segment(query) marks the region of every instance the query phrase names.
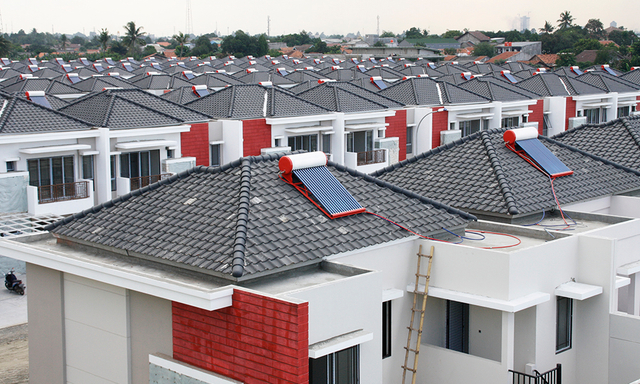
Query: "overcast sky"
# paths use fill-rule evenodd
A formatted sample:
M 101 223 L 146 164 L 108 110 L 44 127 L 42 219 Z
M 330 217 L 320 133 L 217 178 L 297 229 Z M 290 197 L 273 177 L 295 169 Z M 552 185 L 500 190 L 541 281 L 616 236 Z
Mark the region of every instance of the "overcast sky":
M 640 31 L 640 0 L 602 0 L 590 1 L 564 0 L 518 0 L 507 2 L 484 2 L 467 0 L 448 1 L 370 0 L 366 1 L 310 0 L 292 2 L 279 0 L 265 1 L 248 0 L 228 1 L 191 0 L 192 33 L 199 35 L 217 30 L 224 35 L 239 29 L 251 34 L 267 33 L 267 16 L 271 17 L 270 35 L 296 33 L 302 30 L 332 34 L 346 34 L 350 32 L 376 33 L 378 15 L 380 32 L 387 30 L 397 34 L 414 26 L 438 35 L 449 29 L 458 30 L 462 29 L 491 31 L 520 29 L 520 16 L 530 16 L 530 28 L 541 28 L 546 20 L 555 26 L 561 12 L 568 10 L 579 25 L 584 26 L 590 18 L 600 19 L 606 29 L 612 21 L 625 28 Z M 16 32 L 23 28 L 28 34 L 34 27 L 39 31 L 72 34 L 79 31 L 87 34 L 105 27 L 113 34 L 123 34 L 125 23 L 133 20 L 146 32 L 157 36 L 170 36 L 180 31 L 186 32 L 187 20 L 187 0 L 170 1 L 135 1 L 111 0 L 106 2 L 81 0 L 31 0 L 24 2 L 1 0 L 0 4 L 3 32 Z

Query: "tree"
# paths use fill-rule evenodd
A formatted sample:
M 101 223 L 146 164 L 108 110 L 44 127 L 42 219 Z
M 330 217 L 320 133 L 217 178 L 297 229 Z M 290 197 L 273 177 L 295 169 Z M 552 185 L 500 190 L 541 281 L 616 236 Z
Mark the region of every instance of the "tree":
M 269 49 L 268 46 L 268 42 L 266 36 L 266 34 L 261 34 L 258 38 L 256 56 L 260 57 L 266 55 Z
M 578 54 L 585 50 L 598 50 L 602 48 L 602 45 L 598 40 L 594 39 L 580 39 L 574 44 L 573 49 L 574 54 Z
M 455 38 L 460 36 L 464 33 L 458 30 L 448 30 L 440 37 L 445 38 Z
M 598 50 L 594 64 L 598 65 L 599 64 L 613 64 L 618 59 L 618 55 L 617 48 L 612 44 L 602 47 L 602 49 Z
M 424 35 L 420 28 L 412 27 L 407 31 L 405 33 L 405 38 L 409 39 L 410 38 L 420 38 L 427 37 L 428 35 L 428 31 L 426 30 L 424 31 Z
M 224 54 L 233 55 L 239 58 L 249 55 L 258 56 L 259 49 L 258 48 L 258 38 L 248 35 L 241 30 L 237 30 L 234 35 L 225 36 L 221 45 L 221 48 Z
M 633 42 L 637 40 L 638 36 L 632 31 L 626 31 L 614 30 L 609 33 L 608 38 L 613 41 L 617 44 L 621 46 L 629 46 L 633 44 Z
M 130 21 L 124 26 L 125 32 L 122 42 L 127 48 L 127 52 L 132 55 L 134 54 L 137 45 L 143 45 L 144 43 L 143 37 L 146 33 L 142 31 L 143 27 L 136 27 L 135 21 Z
M 386 47 L 386 44 L 381 40 L 376 41 L 373 45 L 375 47 Z
M 128 49 L 123 43 L 119 41 L 116 41 L 111 43 L 110 52 L 114 53 L 120 56 L 126 55 Z
M 576 55 L 571 52 L 559 52 L 558 54 L 558 58 L 555 64 L 559 67 L 567 67 L 576 65 L 576 61 L 575 56 Z
M 60 39 L 61 45 L 61 50 L 64 51 L 68 40 L 66 34 L 62 34 Z M 36 33 L 34 28 L 32 33 Z
M 487 42 L 481 42 L 474 47 L 473 52 L 474 56 L 484 56 L 493 57 L 494 55 L 494 46 Z
M 569 11 L 565 11 L 560 14 L 560 18 L 556 21 L 559 23 L 559 29 L 563 30 L 569 28 L 573 26 L 573 21 L 575 21 L 573 17 L 574 16 L 571 16 Z
M 107 29 L 103 28 L 100 32 L 98 36 L 98 40 L 102 48 L 103 58 L 105 53 L 106 55 L 107 49 L 107 45 L 110 39 L 110 35 Z
M 184 46 L 187 42 L 188 44 L 189 36 L 190 35 L 186 35 L 179 31 L 178 35 L 173 35 L 173 39 L 180 45 L 180 53 L 176 56 L 183 57 L 184 57 Z
M 143 50 L 142 55 L 146 57 L 147 56 L 157 53 L 157 50 L 151 45 L 146 45 Z
M 545 21 L 545 25 L 541 28 L 539 29 L 541 33 L 544 33 L 549 34 L 553 32 L 555 28 L 553 27 L 549 21 Z
M 380 38 L 391 37 L 395 37 L 395 34 L 393 32 L 389 31 L 383 31 L 383 33 L 379 36 Z
M 216 52 L 218 47 L 217 44 L 212 44 L 209 39 L 206 35 L 202 35 L 195 40 L 195 46 L 191 51 L 191 55 L 201 57 L 211 56 Z
M 602 22 L 598 19 L 590 19 L 587 23 L 584 28 L 589 34 L 592 38 L 595 38 L 600 39 L 604 37 L 604 28 Z
M 77 44 L 81 45 L 85 43 L 85 39 L 80 36 L 75 36 L 69 41 L 73 44 Z
M 0 36 L 0 56 L 5 57 L 9 56 L 10 51 L 11 53 L 12 47 L 11 42 L 2 36 Z
M 457 54 L 457 50 L 454 48 L 445 48 L 444 51 L 445 54 L 448 55 L 455 55 Z

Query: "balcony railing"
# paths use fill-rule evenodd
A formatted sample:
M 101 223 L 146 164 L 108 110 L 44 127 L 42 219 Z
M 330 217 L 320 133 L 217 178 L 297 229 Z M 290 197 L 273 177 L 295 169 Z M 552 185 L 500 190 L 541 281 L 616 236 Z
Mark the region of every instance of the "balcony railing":
M 149 185 L 168 178 L 172 175 L 169 173 L 161 173 L 163 174 L 145 176 L 130 178 L 130 189 L 131 191 L 142 188 Z
M 386 161 L 385 156 L 385 149 L 378 149 L 373 151 L 359 152 L 357 154 L 357 165 L 359 166 L 371 164 L 375 164 L 382 163 Z
M 42 186 L 38 187 L 38 201 L 40 204 L 51 203 L 62 201 L 81 199 L 88 198 L 89 194 L 88 181 L 77 181 L 79 182 Z
M 562 373 L 561 364 L 557 364 L 556 368 L 542 374 L 534 370 L 532 375 L 527 374 L 520 372 L 509 370 L 512 374 L 512 384 L 562 384 Z

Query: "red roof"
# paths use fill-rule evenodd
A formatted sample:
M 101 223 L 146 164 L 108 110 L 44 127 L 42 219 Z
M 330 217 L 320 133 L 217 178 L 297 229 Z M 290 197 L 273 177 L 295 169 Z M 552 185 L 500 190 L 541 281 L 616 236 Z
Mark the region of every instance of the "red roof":
M 511 57 L 516 55 L 520 53 L 521 52 L 517 52 L 509 51 L 508 52 L 504 52 L 498 55 L 493 57 L 486 62 L 487 63 L 494 63 L 497 61 L 501 60 L 505 60 L 505 61 Z

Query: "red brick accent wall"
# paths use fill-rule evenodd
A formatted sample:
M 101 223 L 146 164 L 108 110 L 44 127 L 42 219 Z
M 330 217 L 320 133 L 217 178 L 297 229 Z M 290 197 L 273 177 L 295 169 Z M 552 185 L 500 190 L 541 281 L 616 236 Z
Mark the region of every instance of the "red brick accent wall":
M 448 130 L 448 111 L 443 111 L 439 112 L 432 113 L 432 149 L 441 145 L 440 138 L 440 132 Z
M 391 117 L 386 117 L 385 121 L 388 125 L 385 133 L 385 137 L 399 137 L 399 161 L 406 160 L 406 133 L 407 127 L 406 114 L 406 110 L 402 109 L 400 110 L 396 110 L 396 115 Z
M 636 107 L 636 111 L 640 111 L 640 96 L 637 96 L 638 103 L 637 103 Z
M 208 123 L 199 123 L 195 124 L 191 124 L 191 128 L 189 132 L 181 132 L 181 151 L 183 157 L 196 157 L 196 165 L 200 165 L 209 166 L 210 164 L 209 144 L 208 127 Z
M 266 124 L 266 119 L 257 119 L 255 120 L 249 120 L 243 121 L 243 156 L 255 156 L 260 155 L 260 150 L 263 148 L 267 148 L 271 147 L 271 126 Z
M 576 101 L 574 101 L 571 97 L 567 97 L 566 100 L 566 115 L 565 128 L 565 132 L 568 128 L 569 124 L 569 118 L 574 117 L 576 117 Z
M 544 100 L 540 99 L 535 105 L 529 106 L 529 109 L 533 112 L 529 115 L 528 122 L 538 122 L 538 133 L 542 136 L 544 125 Z
M 215 311 L 209 311 L 174 302 L 173 307 L 173 347 L 174 359 L 205 369 L 248 384 L 262 383 L 275 384 L 305 384 L 309 382 L 308 349 L 308 303 L 295 304 L 239 290 L 233 290 L 233 306 Z

